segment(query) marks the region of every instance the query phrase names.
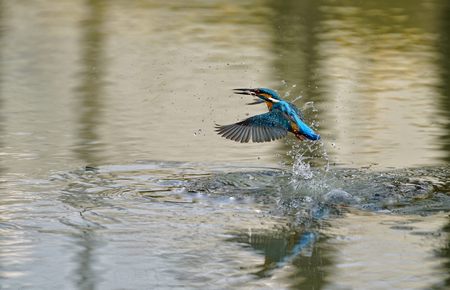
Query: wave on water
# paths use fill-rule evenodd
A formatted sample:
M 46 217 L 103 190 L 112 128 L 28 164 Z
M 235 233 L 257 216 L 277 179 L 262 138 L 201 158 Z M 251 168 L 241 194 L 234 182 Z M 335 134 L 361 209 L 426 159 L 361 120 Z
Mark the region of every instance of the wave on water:
M 276 202 L 281 210 L 287 213 L 293 213 L 301 211 L 316 212 L 319 218 L 323 213 L 323 209 L 336 208 L 340 206 L 349 206 L 363 210 L 380 211 L 389 211 L 399 213 L 425 214 L 450 209 L 450 166 L 444 166 L 377 171 L 367 169 L 333 168 L 327 170 L 311 168 L 299 162 L 300 166 L 296 168 L 301 173 L 278 170 L 264 170 L 258 171 L 221 173 L 203 178 L 190 180 L 187 185 L 189 191 L 207 192 L 211 194 L 229 194 L 237 196 L 251 195 L 263 202 Z M 295 162 L 293 166 L 297 166 Z
M 450 210 L 450 166 L 439 166 L 378 171 L 367 169 L 344 168 L 324 166 L 320 167 L 312 167 L 297 150 L 291 167 L 272 168 L 241 167 L 222 165 L 211 165 L 175 162 L 153 162 L 143 161 L 136 164 L 92 167 L 70 172 L 54 174 L 51 179 L 68 197 L 82 192 L 94 196 L 101 196 L 113 198 L 117 196 L 140 196 L 157 201 L 191 202 L 200 196 L 214 197 L 250 198 L 262 203 L 274 205 L 275 211 L 285 215 L 297 216 L 299 221 L 326 217 L 331 214 L 337 214 L 345 208 L 354 208 L 362 210 L 415 214 L 425 214 Z

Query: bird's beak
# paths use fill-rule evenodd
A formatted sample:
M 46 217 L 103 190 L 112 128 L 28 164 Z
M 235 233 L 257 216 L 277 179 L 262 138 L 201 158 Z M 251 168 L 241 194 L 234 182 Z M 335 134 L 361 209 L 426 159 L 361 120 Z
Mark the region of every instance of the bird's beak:
M 273 98 L 260 94 L 259 95 L 258 89 L 249 89 L 241 88 L 239 89 L 234 89 L 234 93 L 237 94 L 246 95 L 250 95 L 255 96 L 261 99 L 263 103 L 264 102 L 267 102 L 276 103 L 280 101 Z M 259 104 L 259 102 L 255 102 L 253 103 L 249 103 L 252 104 Z
M 255 99 L 254 101 L 246 104 L 247 105 L 254 105 L 258 104 L 265 103 L 265 101 L 261 99 Z
M 236 94 L 247 95 L 256 95 L 256 93 L 254 89 L 238 88 L 240 89 L 234 89 L 234 93 Z

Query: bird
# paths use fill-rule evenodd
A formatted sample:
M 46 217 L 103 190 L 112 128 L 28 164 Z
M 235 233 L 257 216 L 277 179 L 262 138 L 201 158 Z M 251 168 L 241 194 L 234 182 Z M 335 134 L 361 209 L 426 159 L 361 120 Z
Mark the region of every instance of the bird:
M 259 143 L 264 142 L 268 142 L 283 138 L 290 132 L 294 134 L 298 139 L 303 140 L 307 139 L 316 141 L 320 139 L 320 135 L 316 133 L 305 123 L 303 114 L 295 105 L 282 99 L 276 91 L 266 88 L 255 88 L 253 89 L 242 88 L 238 89 L 234 89 L 234 94 L 249 95 L 257 97 L 254 101 L 247 105 L 252 105 L 266 103 L 268 112 L 250 117 L 242 121 L 233 124 L 225 125 L 216 125 L 215 129 L 217 133 L 223 137 L 237 142 L 246 143 L 251 141 Z

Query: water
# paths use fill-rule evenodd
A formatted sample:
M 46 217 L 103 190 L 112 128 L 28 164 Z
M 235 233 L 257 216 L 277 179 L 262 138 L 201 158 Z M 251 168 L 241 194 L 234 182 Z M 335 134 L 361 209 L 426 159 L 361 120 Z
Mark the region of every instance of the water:
M 449 99 L 449 6 L 447 1 L 268 1 L 100 1 L 0 1 L 0 289 L 446 289 L 450 287 L 449 220 L 450 140 Z M 322 135 L 322 142 L 299 144 L 295 138 L 264 144 L 237 144 L 216 136 L 213 123 L 227 124 L 267 110 L 262 106 L 244 106 L 251 98 L 232 95 L 232 88 L 259 86 L 273 88 L 305 110 L 306 119 Z

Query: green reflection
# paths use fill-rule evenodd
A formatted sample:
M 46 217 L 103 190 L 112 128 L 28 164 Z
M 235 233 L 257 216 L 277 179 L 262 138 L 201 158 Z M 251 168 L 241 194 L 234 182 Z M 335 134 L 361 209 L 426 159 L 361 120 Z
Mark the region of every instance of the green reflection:
M 237 234 L 231 241 L 250 245 L 254 250 L 264 255 L 264 264 L 259 266 L 260 269 L 253 274 L 261 278 L 269 277 L 273 274 L 273 270 L 284 267 L 286 265 L 290 264 L 294 266 L 295 270 L 290 274 L 288 283 L 292 289 L 321 289 L 328 284 L 326 280 L 327 274 L 326 269 L 333 265 L 331 258 L 331 251 L 324 247 L 327 238 L 315 232 L 308 231 L 304 230 L 300 231 L 294 230 L 276 230 L 272 232 L 265 231 L 250 234 L 246 233 Z
M 444 131 L 445 134 L 442 137 L 442 145 L 443 149 L 447 154 L 445 161 L 450 163 L 450 122 L 449 118 L 450 106 L 450 30 L 450 3 L 445 1 L 441 13 L 441 24 L 439 32 L 438 45 L 440 52 L 439 64 L 441 65 L 441 81 L 439 85 L 439 88 L 441 92 L 441 97 L 440 101 L 441 105 L 441 113 L 444 119 L 447 118 L 446 127 Z M 437 251 L 437 256 L 445 258 L 446 260 L 443 264 L 444 272 L 450 273 L 450 219 L 449 222 L 442 230 L 448 236 L 446 244 L 442 248 Z M 443 280 L 441 284 L 435 286 L 434 289 L 450 289 L 450 275 L 447 275 Z
M 89 290 L 97 289 L 97 285 L 101 280 L 101 275 L 94 265 L 98 264 L 96 257 L 96 253 L 102 245 L 101 240 L 97 232 L 105 228 L 102 224 L 95 220 L 103 216 L 95 212 L 98 208 L 113 208 L 113 205 L 105 200 L 98 192 L 93 193 L 89 193 L 89 191 L 94 173 L 87 170 L 80 175 L 80 182 L 74 182 L 68 183 L 66 187 L 61 190 L 61 194 L 58 200 L 79 212 L 79 215 L 72 216 L 71 218 L 60 218 L 60 222 L 70 228 L 75 230 L 68 235 L 72 238 L 76 250 L 73 257 L 75 268 L 73 278 L 78 289 Z
M 379 163 L 383 166 L 408 166 L 428 163 L 443 155 L 448 156 L 449 149 L 439 150 L 429 150 L 438 143 L 439 134 L 448 132 L 448 128 L 435 128 L 436 134 L 422 128 L 430 125 L 430 118 L 435 118 L 440 109 L 435 100 L 445 97 L 444 102 L 448 102 L 448 79 L 443 80 L 445 93 L 437 92 L 434 74 L 439 70 L 434 61 L 436 54 L 433 38 L 435 31 L 437 8 L 442 2 L 428 3 L 421 1 L 309 1 L 270 1 L 275 16 L 270 19 L 273 33 L 273 74 L 276 79 L 287 80 L 287 85 L 281 90 L 290 92 L 291 100 L 300 94 L 304 98 L 299 102 L 314 101 L 319 110 L 319 115 L 309 114 L 309 122 L 313 119 L 320 121 L 319 131 L 325 144 L 337 143 L 340 149 L 328 148 L 338 163 L 353 164 L 360 166 Z M 321 149 L 312 154 L 302 146 L 306 156 L 315 156 L 313 163 L 320 164 Z M 285 152 L 291 149 L 291 144 L 280 144 Z M 446 67 L 444 71 L 448 70 L 448 61 L 441 61 Z M 441 121 L 448 117 L 438 117 Z M 417 156 L 414 161 L 410 156 Z M 445 121 L 437 125 L 449 123 Z M 444 27 L 443 32 L 449 31 Z
M 443 269 L 444 267 L 444 272 L 450 273 L 450 219 L 449 222 L 442 230 L 448 237 L 446 244 L 440 249 L 437 250 L 437 256 L 441 258 L 445 258 L 446 261 L 442 264 Z M 434 285 L 436 286 L 432 289 L 442 289 L 442 290 L 450 288 L 450 275 L 448 274 L 447 273 L 447 277 L 443 277 L 443 282 L 438 285 Z
M 89 0 L 85 2 L 87 14 L 80 27 L 82 34 L 80 46 L 82 50 L 81 61 L 82 69 L 80 77 L 81 83 L 77 91 L 80 105 L 78 109 L 79 115 L 78 137 L 79 143 L 75 150 L 80 159 L 88 163 L 97 164 L 102 160 L 101 155 L 102 147 L 99 141 L 98 128 L 101 123 L 101 115 L 103 103 L 103 97 L 104 53 L 103 49 L 104 43 L 103 23 L 105 18 L 105 0 Z M 69 194 L 62 195 L 61 201 L 75 208 L 80 208 L 80 222 L 67 222 L 67 225 L 79 230 L 73 237 L 79 250 L 75 258 L 76 267 L 75 274 L 75 279 L 78 289 L 84 289 L 88 290 L 95 289 L 97 284 L 100 280 L 98 273 L 94 271 L 95 257 L 95 252 L 98 247 L 98 239 L 95 231 L 102 227 L 84 217 L 93 198 L 80 190 L 69 190 Z
M 101 0 L 88 0 L 86 3 L 87 13 L 85 18 L 80 27 L 82 34 L 80 46 L 82 50 L 81 60 L 82 70 L 80 74 L 81 83 L 77 91 L 80 107 L 76 109 L 79 114 L 78 138 L 79 142 L 75 150 L 80 159 L 88 163 L 97 164 L 102 160 L 102 147 L 99 140 L 98 128 L 102 121 L 103 93 L 103 77 L 105 69 L 104 48 L 104 39 L 103 24 L 105 16 L 105 1 Z
M 446 1 L 441 13 L 441 23 L 438 40 L 438 46 L 440 50 L 439 63 L 441 66 L 441 79 L 439 87 L 441 99 L 439 100 L 441 109 L 440 111 L 443 119 L 444 119 L 444 133 L 441 139 L 443 149 L 447 154 L 444 160 L 448 163 L 450 160 L 450 93 L 450 16 L 450 4 Z
M 310 254 L 306 256 L 299 256 L 293 260 L 293 264 L 296 270 L 290 277 L 293 283 L 291 289 L 323 289 L 328 284 L 327 279 L 328 274 L 327 269 L 331 268 L 334 264 L 331 258 L 332 250 L 326 247 L 327 238 L 321 235 L 320 236 L 312 248 Z
M 0 0 L 0 136 L 4 136 L 3 123 L 3 89 L 2 91 L 3 83 L 3 49 L 2 45 L 3 33 L 4 5 L 3 0 Z M 0 273 L 7 271 L 7 267 L 5 267 L 3 259 L 4 255 L 3 251 L 0 248 Z M 2 159 L 0 159 L 0 176 L 2 176 L 4 170 L 3 165 Z M 2 227 L 2 223 L 6 220 L 3 216 L 3 214 L 0 214 L 0 228 Z M 3 150 L 4 146 L 2 142 L 3 138 L 0 138 L 0 150 Z M 4 231 L 1 231 L 0 242 L 4 240 L 3 233 Z M 4 187 L 0 186 L 0 194 L 3 195 L 3 188 Z M 0 207 L 4 204 L 0 203 Z
M 271 19 L 271 25 L 273 28 L 273 43 L 272 50 L 276 58 L 274 61 L 274 74 L 276 78 L 286 81 L 287 85 L 297 85 L 293 88 L 288 87 L 291 96 L 301 95 L 305 96 L 308 101 L 320 101 L 321 95 L 320 93 L 321 83 L 316 71 L 318 58 L 318 51 L 317 46 L 318 42 L 317 33 L 317 28 L 321 21 L 321 14 L 319 10 L 321 1 L 301 1 L 290 0 L 286 1 L 273 1 L 269 4 L 273 10 L 275 15 Z
M 0 149 L 3 149 L 4 144 L 3 143 L 3 137 L 5 133 L 3 128 L 4 124 L 3 117 L 4 119 L 3 104 L 4 100 L 3 99 L 4 95 L 3 88 L 3 81 L 4 83 L 3 74 L 3 66 L 4 58 L 3 47 L 2 43 L 4 36 L 3 36 L 5 28 L 4 25 L 5 11 L 5 5 L 3 0 L 0 0 L 0 138 Z M 3 166 L 3 162 L 0 162 L 0 174 Z M 0 160 L 0 161 L 4 159 L 0 159 Z
M 98 239 L 93 231 L 84 229 L 74 236 L 76 240 L 76 244 L 80 247 L 80 251 L 78 251 L 76 258 L 78 262 L 78 266 L 76 272 L 76 277 L 78 289 L 87 290 L 92 290 L 96 289 L 96 285 L 100 280 L 99 274 L 94 271 L 93 266 L 97 263 L 93 257 L 95 256 L 95 250 L 97 249 Z
M 4 56 L 3 55 L 3 48 L 2 44 L 4 29 L 4 10 L 5 12 L 4 4 L 3 0 L 0 0 L 0 136 L 2 137 L 4 136 L 3 121 L 3 88 L 3 60 Z M 3 138 L 0 138 L 0 149 L 3 149 Z M 0 173 L 2 172 L 3 162 L 0 162 Z
M 273 34 L 273 43 L 272 47 L 273 53 L 276 57 L 274 61 L 274 76 L 277 78 L 286 82 L 286 86 L 278 88 L 282 91 L 288 91 L 290 95 L 288 99 L 292 100 L 298 95 L 304 96 L 297 104 L 313 101 L 316 105 L 323 101 L 324 93 L 323 93 L 321 80 L 317 72 L 319 53 L 317 46 L 318 42 L 317 33 L 317 28 L 320 24 L 321 18 L 321 14 L 319 8 L 322 1 L 300 1 L 290 0 L 288 1 L 273 1 L 269 4 L 274 12 L 274 17 L 271 18 L 271 23 Z M 314 152 L 309 151 L 305 151 L 304 157 L 321 157 L 322 151 L 317 150 L 318 146 L 314 146 Z M 292 149 L 292 143 L 280 142 L 281 151 L 287 152 Z M 318 117 L 310 111 L 304 111 L 309 122 Z M 319 158 L 311 160 L 311 163 L 315 165 L 323 164 L 323 160 Z M 326 127 L 321 126 L 319 130 L 323 130 Z

